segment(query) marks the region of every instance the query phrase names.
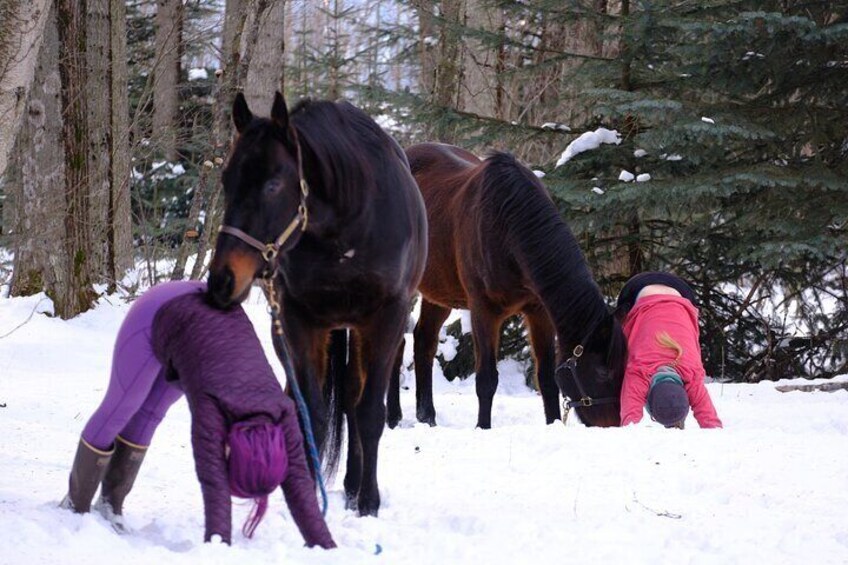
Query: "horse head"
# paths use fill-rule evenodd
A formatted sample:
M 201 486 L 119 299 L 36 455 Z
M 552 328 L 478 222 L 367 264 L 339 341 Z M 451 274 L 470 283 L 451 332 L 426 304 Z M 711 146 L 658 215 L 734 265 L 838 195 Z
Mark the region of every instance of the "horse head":
M 210 268 L 208 291 L 212 302 L 221 308 L 245 299 L 249 291 L 252 281 L 267 268 L 274 269 L 277 254 L 292 248 L 299 240 L 308 220 L 307 206 L 308 186 L 304 181 L 301 151 L 295 130 L 290 126 L 288 110 L 283 96 L 277 92 L 272 106 L 270 119 L 253 116 L 243 95 L 239 92 L 233 103 L 233 120 L 238 136 L 222 176 L 225 199 L 225 208 L 221 233 L 217 240 Z
M 571 407 L 576 410 L 582 422 L 587 426 L 608 427 L 618 426 L 620 422 L 620 396 L 627 354 L 626 339 L 619 321 L 610 314 L 601 319 L 574 349 L 562 351 L 560 356 L 566 360 L 560 363 L 555 374 L 555 380 L 565 400 L 566 414 Z

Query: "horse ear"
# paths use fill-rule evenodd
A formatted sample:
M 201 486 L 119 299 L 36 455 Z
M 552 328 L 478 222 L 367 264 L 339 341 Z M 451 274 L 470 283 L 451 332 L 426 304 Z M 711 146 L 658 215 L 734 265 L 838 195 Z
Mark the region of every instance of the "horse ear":
M 247 126 L 253 119 L 253 115 L 249 108 L 243 93 L 239 92 L 236 96 L 233 105 L 232 113 L 234 125 L 239 133 L 242 133 Z
M 288 110 L 283 96 L 278 90 L 275 94 L 271 111 L 271 118 L 273 123 L 283 131 L 287 132 L 289 124 Z

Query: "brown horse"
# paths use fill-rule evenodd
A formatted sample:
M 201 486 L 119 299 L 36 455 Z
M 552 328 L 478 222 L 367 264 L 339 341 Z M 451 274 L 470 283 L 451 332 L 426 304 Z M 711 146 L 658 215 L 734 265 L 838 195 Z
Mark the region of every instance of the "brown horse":
M 424 270 L 427 248 L 427 225 L 423 203 L 401 147 L 364 113 L 350 104 L 315 101 L 302 102 L 289 114 L 283 97 L 277 92 L 269 119 L 254 117 L 242 95 L 236 96 L 232 116 L 239 135 L 223 174 L 226 205 L 222 234 L 218 237 L 210 271 L 208 296 L 222 308 L 245 298 L 254 279 L 265 269 L 266 241 L 278 252 L 274 266 L 276 293 L 280 298 L 286 340 L 297 381 L 304 394 L 326 465 L 333 470 L 341 448 L 341 412 L 346 413 L 348 426 L 348 459 L 344 485 L 349 507 L 357 508 L 361 515 L 377 515 L 380 503 L 376 474 L 378 447 L 386 416 L 386 391 L 408 317 L 411 300 Z M 338 348 L 338 328 L 350 328 L 350 344 Z M 327 351 L 335 352 L 328 376 Z M 328 346 L 333 332 L 333 348 Z
M 496 362 L 501 326 L 507 317 L 521 313 L 529 331 L 547 423 L 560 418 L 558 387 L 586 425 L 613 426 L 619 423 L 619 397 L 626 355 L 626 341 L 618 321 L 612 315 L 591 275 L 579 246 L 543 185 L 532 172 L 506 153 L 495 153 L 483 160 L 456 146 L 427 143 L 407 148 L 407 157 L 425 201 L 429 225 L 429 253 L 425 273 L 419 288 L 422 298 L 420 317 L 414 330 L 417 419 L 435 426 L 435 412 L 432 396 L 432 364 L 438 342 L 438 331 L 453 308 L 470 309 L 476 361 L 476 388 L 479 404 L 478 427 L 490 428 L 493 397 L 498 383 Z M 389 393 L 388 423 L 391 428 L 401 420 L 398 374 L 394 373 Z

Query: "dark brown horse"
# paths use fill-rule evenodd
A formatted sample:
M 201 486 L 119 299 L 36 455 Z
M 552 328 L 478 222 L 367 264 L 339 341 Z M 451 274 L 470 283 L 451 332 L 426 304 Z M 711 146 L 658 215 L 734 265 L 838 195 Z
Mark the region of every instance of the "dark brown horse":
M 361 515 L 377 515 L 380 503 L 376 474 L 378 446 L 386 418 L 385 398 L 390 375 L 402 338 L 413 295 L 424 271 L 427 249 L 427 228 L 424 206 L 401 147 L 364 113 L 346 102 L 307 101 L 298 104 L 289 115 L 283 97 L 277 93 L 269 119 L 254 117 L 241 94 L 235 98 L 232 117 L 239 135 L 223 174 L 226 203 L 223 232 L 218 238 L 209 276 L 209 296 L 221 308 L 245 298 L 254 279 L 266 268 L 261 250 L 266 243 L 277 242 L 275 289 L 280 297 L 286 340 L 297 380 L 304 394 L 326 465 L 333 469 L 341 447 L 341 412 L 346 413 L 348 426 L 348 460 L 344 484 L 349 507 L 357 508 Z M 337 351 L 327 378 L 329 335 L 339 328 L 350 328 L 350 344 Z
M 478 427 L 490 428 L 492 403 L 498 381 L 496 362 L 501 326 L 507 317 L 521 313 L 528 329 L 547 423 L 561 418 L 557 385 L 586 425 L 611 426 L 619 425 L 619 397 L 626 358 L 626 342 L 618 321 L 613 317 L 589 271 L 582 252 L 543 185 L 532 172 L 506 153 L 495 153 L 484 161 L 459 147 L 428 143 L 407 148 L 407 157 L 425 201 L 429 225 L 429 253 L 425 273 L 419 288 L 422 295 L 421 313 L 414 331 L 417 419 L 436 425 L 432 394 L 432 364 L 438 342 L 438 331 L 453 308 L 470 309 L 476 361 L 476 389 L 479 402 Z M 388 423 L 392 428 L 401 419 L 398 379 L 396 372 L 389 392 Z

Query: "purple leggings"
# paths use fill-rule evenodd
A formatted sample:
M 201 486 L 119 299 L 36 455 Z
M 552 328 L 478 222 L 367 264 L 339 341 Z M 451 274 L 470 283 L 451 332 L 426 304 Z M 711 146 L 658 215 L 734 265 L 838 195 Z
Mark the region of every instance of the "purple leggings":
M 197 281 L 177 281 L 160 284 L 150 289 L 132 305 L 119 331 L 114 348 L 110 381 L 105 397 L 98 408 L 88 421 L 82 433 L 83 439 L 91 445 L 102 450 L 110 449 L 117 435 L 131 443 L 143 446 L 149 445 L 155 430 L 172 404 L 183 395 L 181 389 L 166 381 L 164 369 L 154 353 L 152 345 L 152 327 L 155 316 L 160 307 L 173 298 L 193 292 L 205 292 L 207 284 Z

